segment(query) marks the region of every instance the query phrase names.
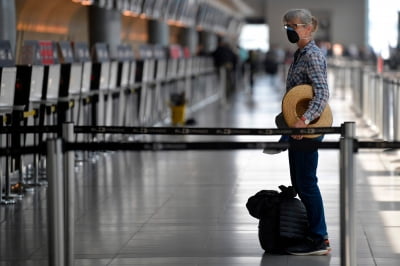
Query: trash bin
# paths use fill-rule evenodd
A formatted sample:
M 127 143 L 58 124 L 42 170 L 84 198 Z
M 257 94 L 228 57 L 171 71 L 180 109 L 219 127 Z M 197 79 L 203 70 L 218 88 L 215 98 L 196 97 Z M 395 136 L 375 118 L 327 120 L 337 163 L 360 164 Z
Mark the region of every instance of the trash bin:
M 171 119 L 172 125 L 176 125 L 180 124 L 181 125 L 185 124 L 185 117 L 186 103 L 185 94 L 186 93 L 183 92 L 179 93 L 172 93 L 170 96 Z
M 171 105 L 171 120 L 173 125 L 178 125 L 178 124 L 182 125 L 185 124 L 185 115 L 186 105 L 184 104 L 182 105 Z

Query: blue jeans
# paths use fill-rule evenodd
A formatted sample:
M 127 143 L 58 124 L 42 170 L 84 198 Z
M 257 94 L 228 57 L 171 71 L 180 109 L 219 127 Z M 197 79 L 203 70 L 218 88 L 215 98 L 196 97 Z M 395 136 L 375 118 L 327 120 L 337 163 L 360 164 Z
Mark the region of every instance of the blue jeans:
M 292 185 L 295 189 L 305 206 L 307 212 L 309 224 L 309 228 L 311 236 L 323 239 L 327 237 L 327 228 L 325 219 L 323 202 L 318 184 L 318 179 L 316 175 L 318 163 L 318 149 L 308 150 L 296 150 L 290 147 L 288 152 L 289 156 L 290 173 Z M 292 138 L 289 138 L 289 142 L 301 142 L 305 143 L 307 142 L 322 141 L 323 136 L 321 136 L 316 138 L 310 139 L 303 138 L 302 140 L 296 140 Z

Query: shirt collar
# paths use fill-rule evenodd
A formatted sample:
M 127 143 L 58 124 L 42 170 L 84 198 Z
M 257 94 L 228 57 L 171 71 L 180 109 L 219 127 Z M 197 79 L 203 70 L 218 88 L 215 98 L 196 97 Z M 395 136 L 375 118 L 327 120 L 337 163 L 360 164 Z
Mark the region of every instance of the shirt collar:
M 300 53 L 304 52 L 308 50 L 313 46 L 315 45 L 315 41 L 313 40 L 311 40 L 304 48 L 300 50 L 299 48 L 300 52 Z
M 296 63 L 299 56 L 300 56 L 304 54 L 310 49 L 311 49 L 311 47 L 315 45 L 315 41 L 313 40 L 312 40 L 302 49 L 297 49 L 294 55 L 295 61 Z

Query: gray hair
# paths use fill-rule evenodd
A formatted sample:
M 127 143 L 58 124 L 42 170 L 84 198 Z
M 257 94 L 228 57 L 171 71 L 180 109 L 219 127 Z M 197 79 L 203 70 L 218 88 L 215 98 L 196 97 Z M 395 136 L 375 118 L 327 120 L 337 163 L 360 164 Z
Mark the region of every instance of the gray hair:
M 292 9 L 290 10 L 289 10 L 284 14 L 283 19 L 284 22 L 291 21 L 295 19 L 300 19 L 301 23 L 307 24 L 311 24 L 314 26 L 314 30 L 312 31 L 316 31 L 318 26 L 318 22 L 316 18 L 312 15 L 310 11 L 306 9 Z

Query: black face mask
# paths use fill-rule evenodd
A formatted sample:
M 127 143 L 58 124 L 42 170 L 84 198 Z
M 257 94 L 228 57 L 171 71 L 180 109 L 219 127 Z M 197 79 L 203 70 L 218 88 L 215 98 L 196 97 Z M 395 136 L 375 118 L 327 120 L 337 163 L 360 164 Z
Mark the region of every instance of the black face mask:
M 295 30 L 291 29 L 288 28 L 287 30 L 286 28 L 288 40 L 292 43 L 297 43 L 300 39 L 299 35 L 298 34 Z

